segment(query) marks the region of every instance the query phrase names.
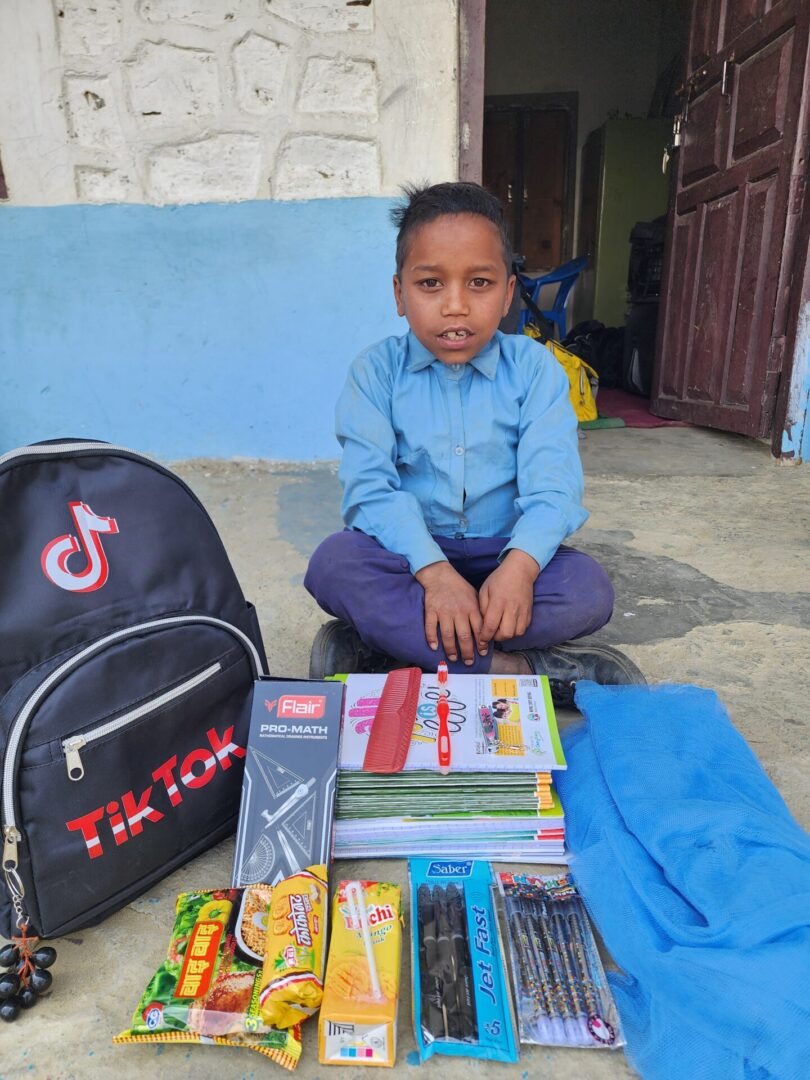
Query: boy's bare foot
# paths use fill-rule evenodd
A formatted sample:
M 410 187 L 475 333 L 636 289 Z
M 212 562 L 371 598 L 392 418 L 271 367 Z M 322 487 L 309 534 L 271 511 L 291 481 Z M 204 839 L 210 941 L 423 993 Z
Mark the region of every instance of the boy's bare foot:
M 525 656 L 521 653 L 516 652 L 512 653 L 495 649 L 493 653 L 490 674 L 534 674 Z

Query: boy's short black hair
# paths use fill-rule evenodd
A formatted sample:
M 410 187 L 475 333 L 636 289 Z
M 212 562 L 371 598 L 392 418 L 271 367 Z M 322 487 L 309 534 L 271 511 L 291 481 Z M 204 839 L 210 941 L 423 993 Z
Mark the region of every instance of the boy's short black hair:
M 391 221 L 398 230 L 396 252 L 396 272 L 400 273 L 407 254 L 408 247 L 412 236 L 419 227 L 445 214 L 475 214 L 484 217 L 496 226 L 502 241 L 503 257 L 509 273 L 511 273 L 512 252 L 502 205 L 497 198 L 480 185 L 470 182 L 445 182 L 428 186 L 404 185 L 403 192 L 407 201 L 391 210 Z

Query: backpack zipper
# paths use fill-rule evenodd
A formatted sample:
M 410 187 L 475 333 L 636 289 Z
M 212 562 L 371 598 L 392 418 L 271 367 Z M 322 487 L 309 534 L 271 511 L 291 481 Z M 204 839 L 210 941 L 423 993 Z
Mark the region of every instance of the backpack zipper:
M 176 474 L 148 456 L 124 446 L 97 441 L 77 441 L 33 444 L 10 451 L 0 457 L 0 472 L 9 463 L 15 463 L 25 458 L 38 459 L 54 456 L 70 456 L 77 452 L 81 456 L 91 451 L 97 454 L 110 453 L 137 461 L 150 467 L 172 479 L 192 498 L 207 519 L 219 539 L 218 533 L 208 512 L 205 507 L 189 485 Z
M 39 457 L 85 450 L 123 452 L 142 459 L 150 464 L 154 464 L 153 460 L 146 456 L 121 445 L 90 440 L 82 441 L 35 444 L 17 448 L 8 452 L 0 457 L 0 469 L 9 461 L 24 457 Z
M 62 741 L 62 748 L 65 756 L 68 778 L 72 781 L 80 781 L 84 775 L 84 768 L 79 751 L 89 744 L 121 729 L 177 699 L 204 683 L 222 671 L 222 664 L 217 662 L 183 683 L 131 710 L 114 720 L 109 721 L 81 734 L 72 736 Z
M 135 625 L 109 634 L 81 650 L 54 670 L 28 698 L 10 726 L 2 773 L 3 869 L 11 899 L 18 917 L 17 927 L 24 925 L 26 916 L 22 907 L 24 892 L 18 871 L 18 846 L 23 839 L 17 825 L 13 783 L 17 760 L 25 731 L 36 708 L 52 687 L 85 660 L 111 644 L 147 630 L 190 624 L 206 624 L 220 627 L 230 633 L 242 643 L 251 660 L 255 677 L 264 673 L 264 665 L 254 644 L 244 632 L 228 622 L 210 616 L 191 615 L 166 617 Z

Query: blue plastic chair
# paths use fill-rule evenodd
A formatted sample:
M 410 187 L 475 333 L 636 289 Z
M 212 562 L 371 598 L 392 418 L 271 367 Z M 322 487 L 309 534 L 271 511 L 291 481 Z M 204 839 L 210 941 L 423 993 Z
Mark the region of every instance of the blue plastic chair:
M 540 291 L 544 285 L 559 284 L 551 309 L 540 309 L 544 317 L 554 324 L 557 329 L 557 340 L 562 341 L 567 333 L 567 323 L 566 302 L 569 294 L 577 278 L 588 262 L 588 256 L 582 256 L 569 261 L 540 277 L 533 278 L 523 274 L 518 275 L 523 285 L 531 294 L 533 302 L 539 308 Z M 527 308 L 520 312 L 517 333 L 522 333 L 527 322 L 531 321 L 531 313 Z

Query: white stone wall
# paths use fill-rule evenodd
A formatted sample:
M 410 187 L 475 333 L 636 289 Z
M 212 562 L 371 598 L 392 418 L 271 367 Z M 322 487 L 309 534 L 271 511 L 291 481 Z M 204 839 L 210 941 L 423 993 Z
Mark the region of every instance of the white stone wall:
M 403 182 L 454 178 L 457 168 L 457 0 L 0 0 L 0 153 L 11 203 L 34 205 L 86 202 L 176 203 L 264 198 L 289 199 L 395 194 Z

